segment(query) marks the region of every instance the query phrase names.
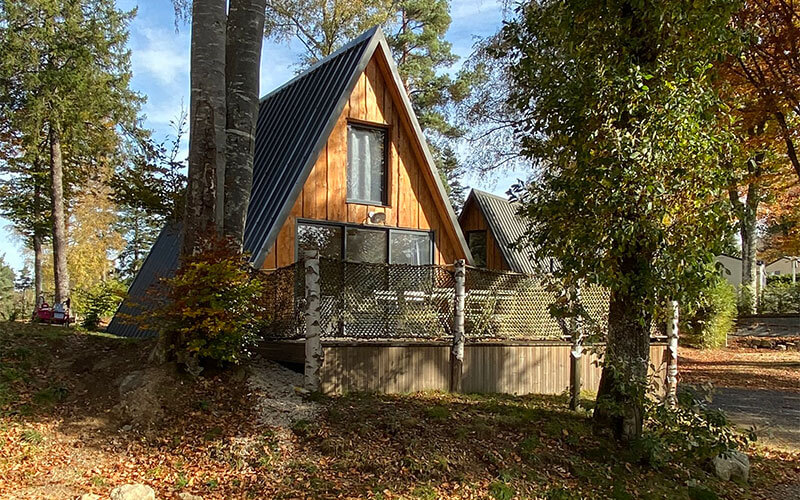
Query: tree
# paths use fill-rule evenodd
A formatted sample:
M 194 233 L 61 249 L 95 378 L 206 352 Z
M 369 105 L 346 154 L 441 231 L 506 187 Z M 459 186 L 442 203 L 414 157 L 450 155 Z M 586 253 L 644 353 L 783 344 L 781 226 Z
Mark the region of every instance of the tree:
M 140 98 L 129 89 L 130 71 L 129 53 L 126 48 L 128 35 L 127 25 L 134 13 L 118 11 L 111 0 L 35 0 L 28 2 L 3 2 L 0 12 L 3 26 L 0 47 L 4 63 L 0 75 L 0 102 L 8 121 L 8 128 L 22 138 L 22 144 L 34 152 L 38 145 L 45 145 L 44 152 L 34 153 L 36 158 L 46 158 L 49 166 L 49 180 L 56 303 L 68 299 L 70 287 L 67 266 L 67 205 L 71 183 L 83 175 L 88 175 L 101 163 L 103 154 L 111 154 L 117 143 L 118 126 L 134 124 Z
M 713 62 L 721 56 L 731 35 L 727 27 L 735 2 L 714 0 L 690 2 L 568 1 L 527 2 L 503 31 L 503 49 L 510 55 L 512 84 L 508 104 L 519 113 L 522 121 L 516 128 L 523 154 L 539 168 L 535 181 L 514 188 L 530 224 L 525 241 L 542 255 L 555 258 L 562 266 L 555 272 L 569 286 L 585 280 L 609 288 L 611 296 L 603 368 L 594 418 L 600 428 L 610 428 L 618 438 L 628 442 L 641 436 L 649 359 L 650 325 L 657 308 L 667 300 L 689 294 L 707 280 L 707 267 L 730 228 L 726 191 L 728 171 L 720 165 L 728 143 L 719 100 L 711 84 Z
M 202 239 L 226 236 L 234 248 L 241 249 L 252 181 L 254 139 L 257 114 L 261 43 L 264 21 L 264 0 L 231 0 L 227 13 L 225 0 L 195 0 L 192 4 L 192 22 L 190 134 L 187 198 L 183 237 L 182 256 L 190 255 L 198 251 Z
M 5 261 L 5 256 L 0 254 L 0 318 L 4 319 L 8 319 L 14 306 L 14 273 L 10 266 Z
M 31 276 L 31 272 L 27 264 L 25 264 L 16 278 L 14 282 L 14 288 L 19 293 L 20 299 L 20 307 L 23 316 L 28 316 L 29 312 L 28 305 L 29 307 L 28 296 L 29 292 L 34 285 L 34 281 Z M 35 302 L 35 296 L 33 301 L 30 303 Z
M 186 159 L 179 157 L 182 138 L 186 132 L 186 113 L 182 111 L 176 119 L 171 122 L 175 135 L 168 137 L 160 143 L 154 142 L 149 133 L 142 133 L 128 141 L 125 162 L 120 164 L 111 183 L 113 190 L 112 198 L 119 210 L 117 227 L 126 240 L 126 245 L 118 257 L 120 273 L 123 280 L 132 279 L 138 271 L 149 249 L 165 223 L 181 220 L 184 214 L 186 183 Z
M 268 21 L 265 30 L 267 37 L 282 40 L 297 38 L 306 49 L 300 66 L 308 66 L 325 57 L 372 26 L 381 24 L 387 33 L 387 41 L 395 58 L 401 78 L 424 133 L 428 139 L 436 163 L 455 207 L 464 203 L 463 186 L 451 183 L 463 176 L 463 169 L 457 159 L 453 142 L 463 136 L 465 131 L 455 120 L 455 106 L 466 99 L 485 75 L 479 70 L 463 70 L 453 75 L 448 72 L 458 60 L 445 36 L 451 23 L 449 0 L 313 0 L 305 2 L 290 2 L 283 0 L 267 0 Z
M 800 8 L 794 2 L 782 0 L 746 0 L 732 18 L 732 24 L 746 39 L 746 48 L 725 62 L 723 74 L 728 83 L 741 95 L 747 95 L 751 103 L 751 111 L 773 121 L 783 146 L 782 152 L 800 180 L 800 164 L 796 143 L 800 130 L 800 32 Z
M 797 87 L 800 83 L 800 72 L 797 47 L 800 37 L 800 10 L 782 0 L 747 0 L 733 17 L 732 27 L 741 33 L 744 40 L 743 50 L 729 56 L 719 64 L 720 76 L 719 86 L 735 117 L 740 153 L 732 158 L 731 165 L 736 182 L 730 189 L 730 200 L 738 219 L 742 245 L 742 306 L 750 313 L 756 313 L 756 301 L 754 295 L 757 255 L 757 223 L 762 202 L 766 201 L 786 184 L 784 178 L 791 176 L 796 182 L 800 175 L 800 167 L 794 142 L 800 124 Z

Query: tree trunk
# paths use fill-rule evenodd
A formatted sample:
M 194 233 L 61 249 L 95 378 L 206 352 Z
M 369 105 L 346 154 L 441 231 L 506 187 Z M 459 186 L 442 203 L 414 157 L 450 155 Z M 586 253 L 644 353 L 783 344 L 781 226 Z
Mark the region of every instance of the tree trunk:
M 220 235 L 222 228 L 225 164 L 225 46 L 226 0 L 195 0 L 192 4 L 190 130 L 189 158 L 187 196 L 182 254 L 188 255 L 196 252 L 198 243 L 201 238 Z
M 645 302 L 644 294 L 634 286 L 630 290 L 624 291 L 612 291 L 610 301 L 608 325 L 608 338 L 594 416 L 595 423 L 598 427 L 610 429 L 616 438 L 626 443 L 641 438 L 644 415 L 644 402 L 648 386 L 647 371 L 649 364 L 650 329 L 652 316 Z M 646 261 L 635 257 L 624 259 L 620 273 L 624 276 L 632 276 L 636 273 L 645 273 Z
M 37 175 L 34 180 L 34 190 L 33 209 L 34 213 L 33 234 L 32 238 L 34 254 L 34 288 L 35 294 L 34 301 L 37 306 L 39 305 L 39 299 L 43 293 L 42 286 L 43 276 L 42 272 L 43 252 L 43 229 L 41 226 L 42 213 L 41 206 L 42 189 L 41 180 L 41 176 Z M 41 170 L 41 165 L 37 159 L 36 166 L 37 173 Z
M 254 135 L 257 122 L 260 62 L 264 24 L 265 0 L 231 0 L 228 15 L 226 43 L 226 160 L 224 194 L 224 234 L 234 246 L 241 250 L 253 176 Z
M 69 297 L 69 278 L 67 266 L 67 249 L 66 222 L 64 206 L 63 179 L 63 165 L 59 130 L 57 124 L 50 122 L 49 131 L 51 191 L 53 236 L 53 255 L 55 290 L 55 303 L 64 303 Z
M 756 235 L 757 210 L 759 204 L 760 190 L 758 183 L 754 180 L 748 186 L 745 202 L 743 203 L 740 218 L 740 232 L 742 243 L 742 292 L 745 298 L 744 303 L 748 313 L 756 314 L 756 299 L 755 294 L 757 251 L 756 244 L 757 240 Z
M 43 277 L 42 273 L 43 251 L 43 237 L 36 229 L 33 236 L 34 260 L 34 279 L 35 303 L 39 306 L 39 299 L 42 294 L 42 285 Z

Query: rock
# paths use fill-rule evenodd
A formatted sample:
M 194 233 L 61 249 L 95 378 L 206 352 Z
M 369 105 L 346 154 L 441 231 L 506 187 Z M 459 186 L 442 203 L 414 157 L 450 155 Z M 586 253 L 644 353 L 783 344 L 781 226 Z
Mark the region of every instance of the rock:
M 203 500 L 203 496 L 195 495 L 190 493 L 184 492 L 182 492 L 177 495 L 180 500 Z
M 135 371 L 128 374 L 123 378 L 119 386 L 120 402 L 116 408 L 116 412 L 123 422 L 148 427 L 160 421 L 163 415 L 163 403 L 170 401 L 179 383 L 176 377 L 176 370 L 174 365 L 166 364 Z
M 744 453 L 737 451 L 728 451 L 727 453 L 721 454 L 714 458 L 712 462 L 715 474 L 722 480 L 731 480 L 740 479 L 747 483 L 749 476 L 750 465 L 748 456 Z
M 81 495 L 78 500 L 99 500 L 101 499 L 100 495 L 95 494 L 91 493 L 88 493 Z
M 127 484 L 116 488 L 112 491 L 110 496 L 111 500 L 155 500 L 155 493 L 153 489 L 146 485 L 142 484 Z

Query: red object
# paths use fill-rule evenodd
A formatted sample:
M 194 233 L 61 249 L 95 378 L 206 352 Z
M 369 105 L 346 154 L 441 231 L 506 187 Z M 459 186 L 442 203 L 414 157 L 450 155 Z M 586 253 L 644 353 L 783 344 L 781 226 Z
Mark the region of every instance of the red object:
M 47 302 L 42 302 L 36 309 L 34 312 L 34 320 L 44 323 L 53 324 L 60 324 L 68 326 L 71 320 L 69 310 L 69 303 L 65 304 L 56 304 L 53 308 Z

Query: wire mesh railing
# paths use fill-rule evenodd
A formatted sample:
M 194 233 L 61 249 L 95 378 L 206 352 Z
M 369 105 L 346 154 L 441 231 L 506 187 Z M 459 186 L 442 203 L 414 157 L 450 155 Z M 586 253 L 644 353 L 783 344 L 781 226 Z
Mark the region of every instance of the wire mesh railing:
M 432 340 L 452 338 L 454 329 L 455 279 L 452 267 L 433 265 L 416 266 L 412 265 L 361 263 L 321 258 L 319 264 L 320 308 L 318 312 L 322 339 L 409 340 L 419 339 Z M 467 340 L 508 340 L 567 339 L 571 333 L 569 321 L 555 319 L 550 309 L 559 298 L 540 277 L 515 273 L 467 267 L 465 273 L 464 333 Z M 304 339 L 305 270 L 303 261 L 289 266 L 262 273 L 264 291 L 261 303 L 265 317 L 263 335 L 265 339 Z M 599 286 L 582 287 L 580 294 L 584 325 L 600 338 L 604 336 L 608 319 L 609 291 Z M 663 327 L 653 325 L 653 336 L 663 335 Z

